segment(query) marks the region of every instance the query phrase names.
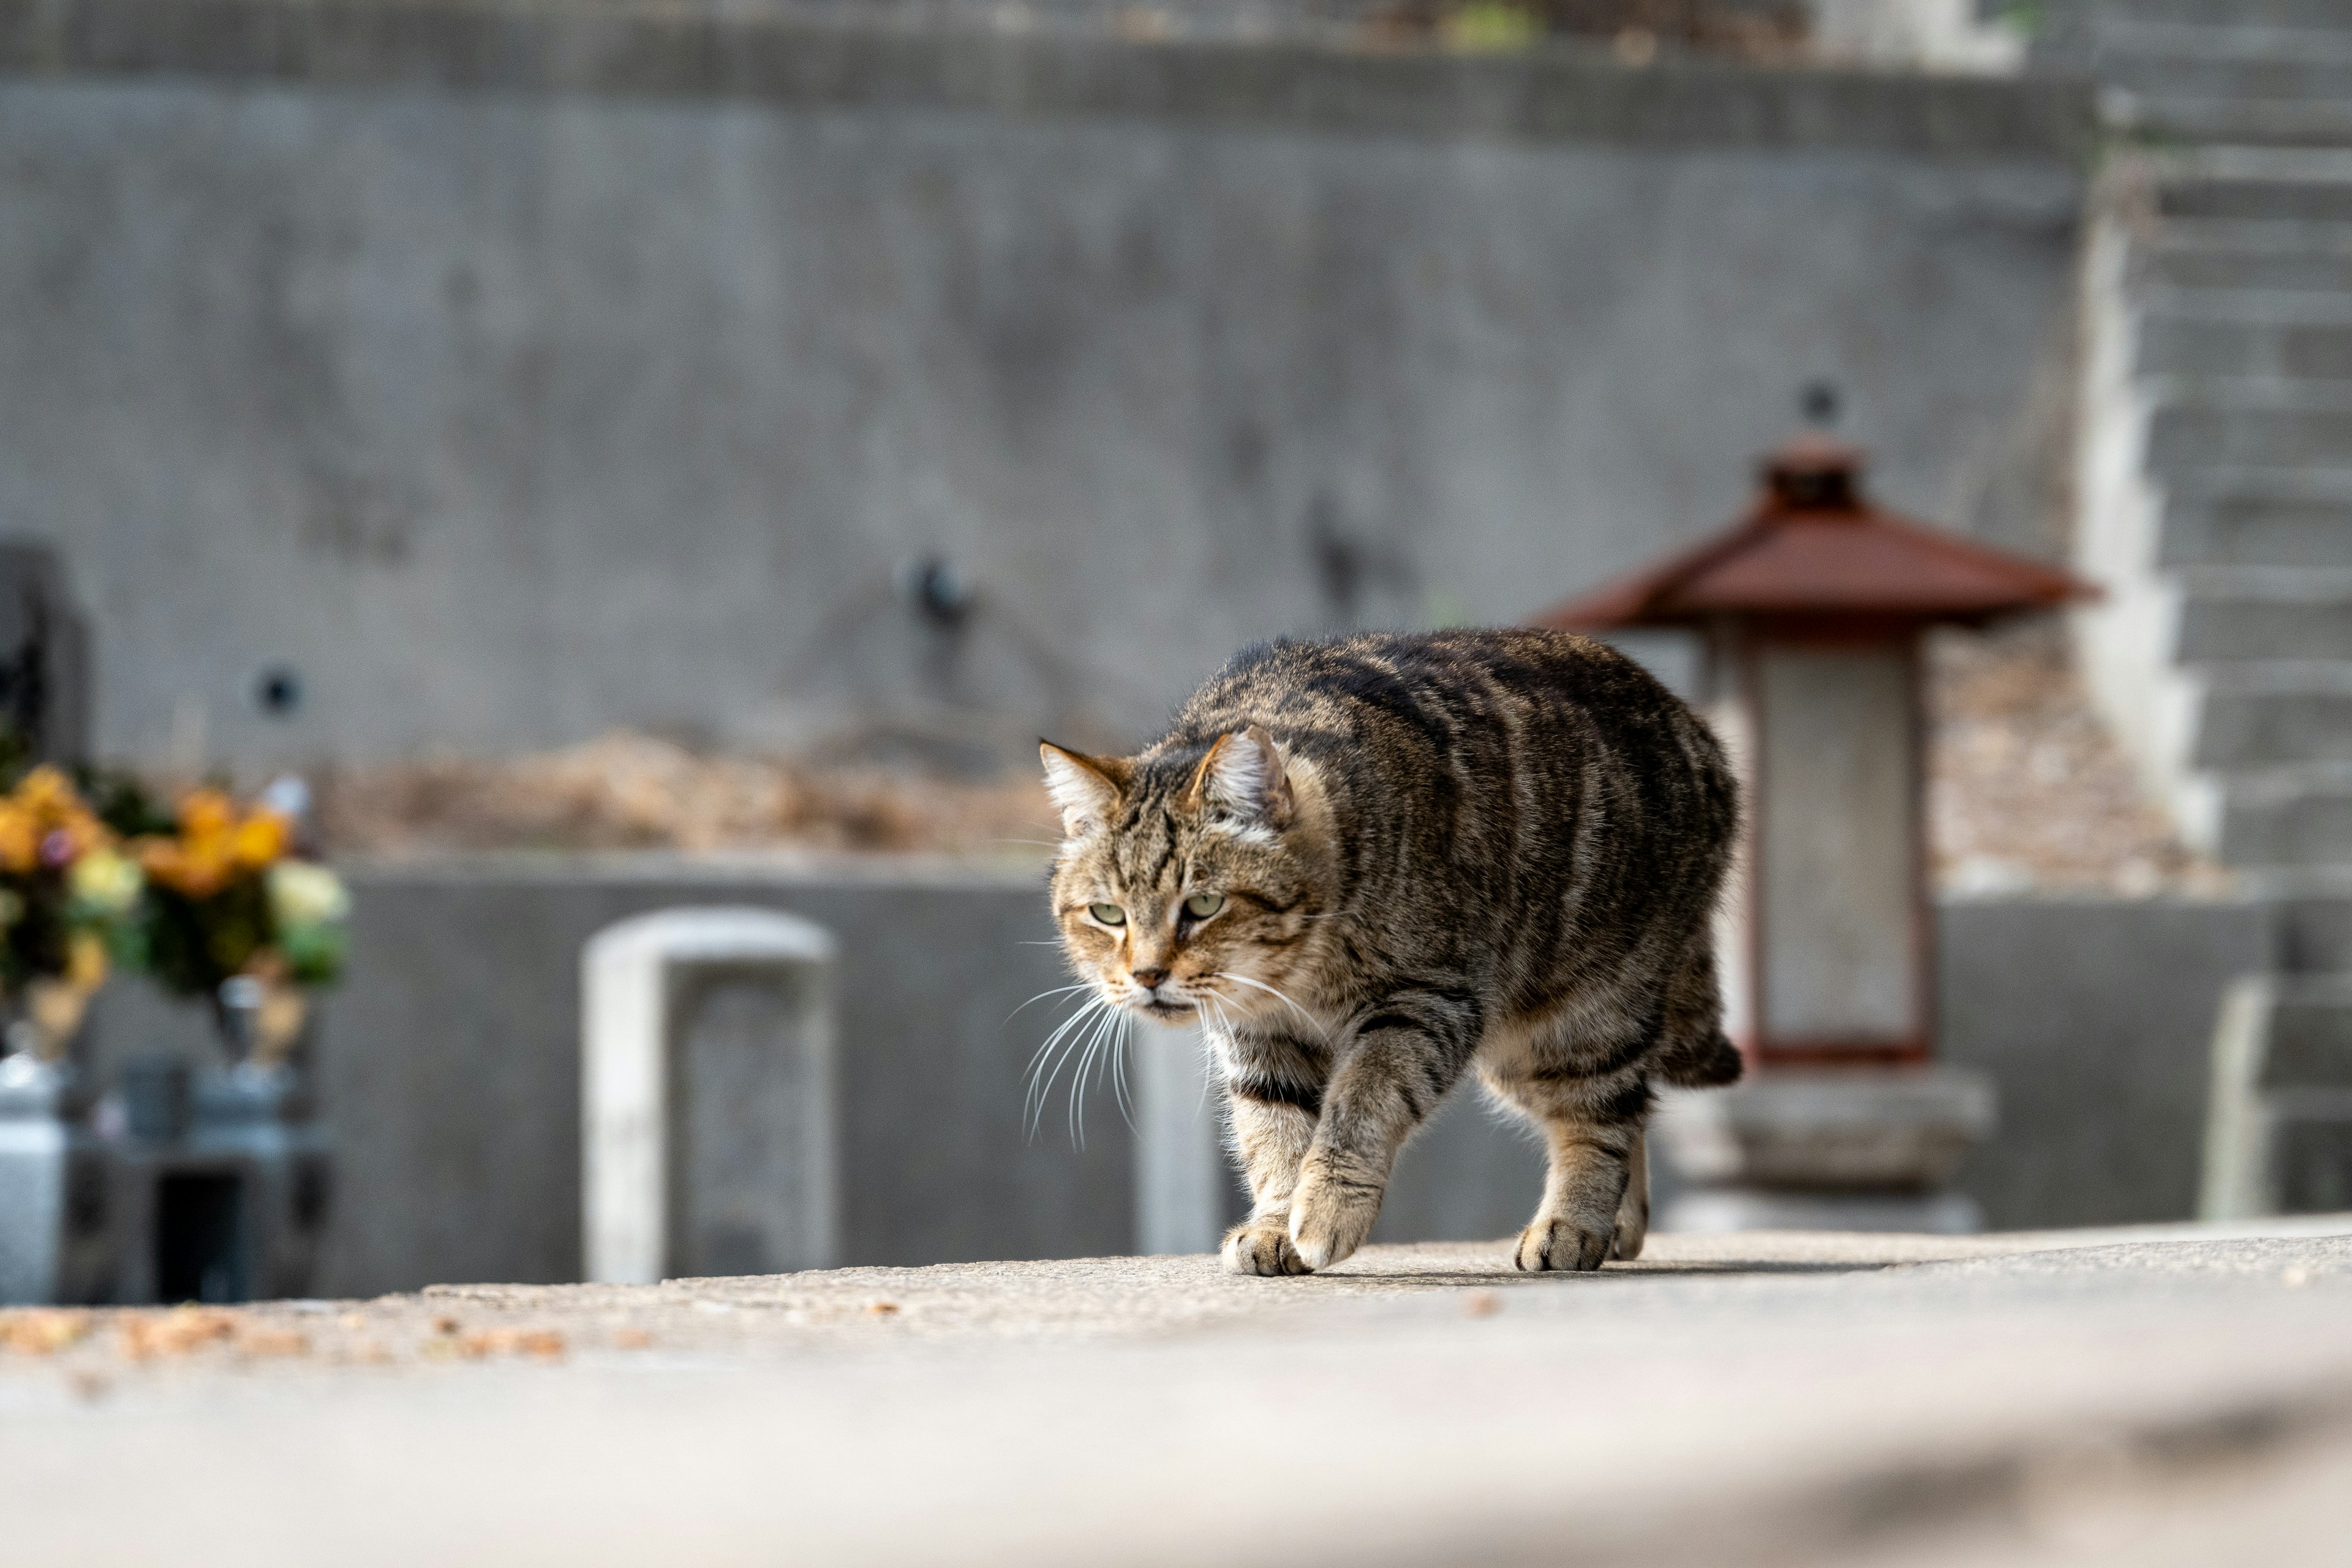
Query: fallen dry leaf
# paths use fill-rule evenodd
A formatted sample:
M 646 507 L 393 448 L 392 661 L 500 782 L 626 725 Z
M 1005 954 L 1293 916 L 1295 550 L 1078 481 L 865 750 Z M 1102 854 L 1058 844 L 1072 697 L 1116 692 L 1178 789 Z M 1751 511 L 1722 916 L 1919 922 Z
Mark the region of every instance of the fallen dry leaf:
M 45 1355 L 64 1350 L 86 1336 L 91 1326 L 89 1313 L 56 1309 L 40 1309 L 0 1314 L 0 1342 L 18 1354 Z
M 157 1314 L 138 1312 L 121 1320 L 119 1350 L 126 1359 L 142 1360 L 159 1355 L 188 1354 L 202 1346 L 231 1338 L 237 1327 L 235 1314 L 215 1309 L 184 1306 Z

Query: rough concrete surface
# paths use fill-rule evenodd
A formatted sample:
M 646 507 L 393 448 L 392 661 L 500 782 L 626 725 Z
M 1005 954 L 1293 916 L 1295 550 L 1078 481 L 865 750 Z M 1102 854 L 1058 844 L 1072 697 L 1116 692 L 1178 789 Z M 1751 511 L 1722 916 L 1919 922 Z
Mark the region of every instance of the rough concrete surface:
M 2179 1228 L 1949 1238 L 1800 1236 L 1659 1239 L 1643 1263 L 1582 1277 L 1516 1277 L 1500 1243 L 1371 1248 L 1328 1277 L 1234 1280 L 1201 1257 L 860 1270 L 629 1287 L 463 1287 L 362 1302 L 10 1321 L 18 1346 L 82 1336 L 47 1353 L 0 1357 L 0 1509 L 12 1563 L 2344 1563 L 2348 1546 L 2336 1503 L 2352 1468 L 2352 1215 L 2227 1229 Z

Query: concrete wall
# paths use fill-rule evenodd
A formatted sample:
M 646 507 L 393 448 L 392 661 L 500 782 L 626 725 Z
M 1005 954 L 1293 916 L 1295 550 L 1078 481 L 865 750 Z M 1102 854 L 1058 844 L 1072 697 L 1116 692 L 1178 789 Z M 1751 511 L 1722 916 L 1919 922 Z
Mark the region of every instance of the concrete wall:
M 543 7 L 310 5 L 268 0 L 0 2 L 0 533 L 56 542 L 94 618 L 100 750 L 148 763 L 289 763 L 548 746 L 624 723 L 751 746 L 843 735 L 977 760 L 1046 728 L 1108 741 L 1135 736 L 1242 641 L 1290 629 L 1518 616 L 1720 522 L 1744 497 L 1750 456 L 1787 432 L 1801 384 L 1834 380 L 1889 501 L 2018 546 L 2049 546 L 2084 108 L 2068 87 L 1682 66 L 1633 71 L 1579 56 L 1483 58 L 917 32 Z M 933 552 L 955 562 L 978 597 L 960 628 L 930 628 L 892 594 L 898 563 Z M 282 666 L 302 680 L 302 707 L 273 721 L 252 700 L 259 676 Z
M 1940 910 L 1941 1047 L 1948 1060 L 1990 1073 L 2000 1090 L 1999 1134 L 1965 1163 L 1958 1184 L 1980 1203 L 1995 1229 L 2189 1219 L 2195 1214 L 2211 1073 L 2210 1052 L 2223 989 L 2238 976 L 2275 967 L 2274 913 L 2258 903 L 2085 899 L 1949 900 Z
M 1065 983 L 1035 874 L 930 864 L 697 864 L 620 858 L 603 864 L 501 862 L 356 870 L 355 961 L 323 1019 L 323 1082 L 342 1175 L 319 1289 L 361 1295 L 446 1280 L 568 1280 L 580 1270 L 578 962 L 581 944 L 612 920 L 674 903 L 747 903 L 810 916 L 841 939 L 844 1260 L 877 1264 L 1095 1255 L 1134 1249 L 1136 1148 L 1106 1081 L 1089 1094 L 1083 1150 L 1067 1131 L 1066 1071 L 1034 1139 L 1023 1124 L 1024 1069 L 1060 1012 L 1051 1000 L 1014 1015 L 1030 995 Z M 2001 1133 L 1969 1162 L 1960 1183 L 2004 1228 L 2186 1218 L 2193 1212 L 2208 1075 L 2206 1050 L 2223 984 L 2267 961 L 2269 917 L 2245 904 L 2009 900 L 1948 903 L 1942 925 L 1943 1048 L 1948 1060 L 1990 1071 L 2002 1092 Z M 1381 1240 L 1504 1237 L 1526 1221 L 1542 1183 L 1540 1152 L 1465 1091 L 1404 1152 L 1376 1236 Z M 117 986 L 103 995 L 92 1032 L 109 1061 L 168 1041 L 202 1046 L 202 1019 L 167 1014 L 141 991 Z M 1196 1052 L 1190 1031 L 1138 1031 L 1139 1050 Z

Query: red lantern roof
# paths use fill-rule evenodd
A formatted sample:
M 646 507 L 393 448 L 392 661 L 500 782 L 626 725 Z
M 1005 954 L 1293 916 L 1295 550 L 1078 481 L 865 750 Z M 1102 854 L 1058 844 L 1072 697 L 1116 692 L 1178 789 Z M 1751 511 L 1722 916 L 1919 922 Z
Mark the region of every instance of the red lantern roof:
M 2097 589 L 2070 574 L 1879 510 L 1863 498 L 1859 451 L 1806 436 L 1765 460 L 1763 494 L 1746 518 L 1692 549 L 1542 613 L 1536 626 L 1591 632 L 1641 626 L 1689 626 L 1729 616 L 1806 620 L 1937 621 L 1979 623 L 1995 616 L 2097 595 Z

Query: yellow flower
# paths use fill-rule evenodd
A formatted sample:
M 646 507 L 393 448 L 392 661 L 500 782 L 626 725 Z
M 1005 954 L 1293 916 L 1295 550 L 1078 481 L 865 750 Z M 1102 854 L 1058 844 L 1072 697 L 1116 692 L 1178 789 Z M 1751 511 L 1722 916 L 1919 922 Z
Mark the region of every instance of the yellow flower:
M 39 816 L 57 817 L 80 803 L 70 782 L 63 773 L 53 765 L 44 764 L 32 770 L 19 783 L 15 793 L 17 803 Z
M 41 831 L 33 816 L 12 799 L 0 799 L 0 872 L 21 875 L 31 872 L 37 867 Z
M 192 900 L 204 900 L 220 891 L 229 881 L 230 868 L 223 847 L 218 843 L 191 847 L 174 839 L 153 837 L 140 840 L 134 847 L 142 866 L 149 879 Z
M 190 840 L 226 836 L 232 830 L 236 816 L 234 804 L 225 793 L 211 789 L 200 789 L 191 793 L 182 802 L 179 817 L 183 837 Z
M 237 826 L 231 839 L 230 857 L 240 869 L 258 869 L 268 867 L 284 855 L 289 840 L 288 824 L 272 812 L 256 812 Z

